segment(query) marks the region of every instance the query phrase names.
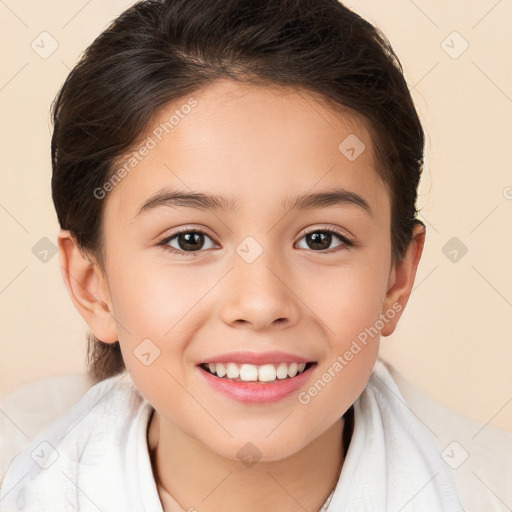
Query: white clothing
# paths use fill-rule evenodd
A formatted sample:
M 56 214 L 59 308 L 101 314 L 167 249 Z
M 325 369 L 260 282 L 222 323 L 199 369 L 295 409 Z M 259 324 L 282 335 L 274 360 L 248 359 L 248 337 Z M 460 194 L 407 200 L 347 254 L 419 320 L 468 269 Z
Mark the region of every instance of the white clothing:
M 31 512 L 48 510 L 59 512 L 71 510 L 113 512 L 163 512 L 161 498 L 168 511 L 182 510 L 170 496 L 160 496 L 153 475 L 147 445 L 148 422 L 153 409 L 135 387 L 129 375 L 125 372 L 94 385 L 68 410 L 27 444 L 9 465 L 0 487 L 0 512 L 24 511 Z M 354 404 L 354 431 L 337 485 L 325 512 L 464 512 L 496 512 L 507 509 L 484 486 L 476 493 L 473 485 L 456 482 L 467 498 L 462 509 L 452 475 L 457 475 L 446 463 L 446 451 L 443 458 L 432 434 L 406 403 L 393 377 L 400 377 L 382 361 L 378 359 L 367 385 Z M 512 436 L 491 427 L 486 427 L 502 434 L 502 454 L 511 453 Z M 509 472 L 503 476 L 503 482 L 510 480 L 510 462 L 497 460 L 498 468 Z M 506 504 L 511 495 L 504 488 L 498 488 L 498 499 Z M 461 460 L 460 449 L 454 444 L 447 452 L 453 458 Z M 486 508 L 470 508 L 475 503 Z M 496 485 L 495 478 L 490 480 L 496 490 Z

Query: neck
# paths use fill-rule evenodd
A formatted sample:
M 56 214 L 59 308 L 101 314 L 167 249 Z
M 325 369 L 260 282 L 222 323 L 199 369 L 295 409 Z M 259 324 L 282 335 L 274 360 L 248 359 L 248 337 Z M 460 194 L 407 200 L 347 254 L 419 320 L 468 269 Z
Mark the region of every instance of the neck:
M 318 511 L 322 506 L 337 483 L 344 459 L 342 440 L 344 417 L 337 420 L 329 429 L 298 452 L 285 459 L 274 461 L 259 461 L 252 465 L 246 465 L 237 460 L 229 459 L 218 455 L 171 424 L 162 422 L 156 410 L 152 416 L 148 432 L 148 443 L 155 479 L 162 490 L 170 495 L 185 510 L 236 512 L 258 512 L 262 510 L 288 512 Z M 163 498 L 164 512 L 175 512 L 171 507 L 166 508 L 166 502 Z

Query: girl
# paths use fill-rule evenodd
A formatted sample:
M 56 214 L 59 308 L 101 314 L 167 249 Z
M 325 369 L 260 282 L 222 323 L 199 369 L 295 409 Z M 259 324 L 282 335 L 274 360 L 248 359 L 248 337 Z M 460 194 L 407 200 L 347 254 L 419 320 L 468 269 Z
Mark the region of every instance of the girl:
M 59 252 L 63 278 L 72 300 L 92 331 L 89 342 L 90 373 L 97 382 L 71 409 L 34 440 L 10 465 L 0 492 L 2 510 L 201 511 L 462 511 L 458 491 L 428 431 L 406 406 L 387 367 L 378 358 L 380 336 L 392 334 L 407 303 L 424 244 L 425 227 L 416 217 L 416 196 L 423 163 L 424 135 L 398 60 L 384 34 L 335 0 L 146 0 L 131 6 L 92 43 L 66 80 L 53 105 L 52 193 L 60 225 Z

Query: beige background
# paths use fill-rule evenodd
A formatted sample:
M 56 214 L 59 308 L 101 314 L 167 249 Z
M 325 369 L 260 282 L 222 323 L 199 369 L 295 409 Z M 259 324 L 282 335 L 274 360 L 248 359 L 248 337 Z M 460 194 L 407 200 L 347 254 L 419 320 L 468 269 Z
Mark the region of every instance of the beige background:
M 512 2 L 508 0 L 453 1 L 353 0 L 345 3 L 382 29 L 392 43 L 401 60 L 418 109 L 428 135 L 427 162 L 419 204 L 428 230 L 426 246 L 411 300 L 395 334 L 382 340 L 382 355 L 414 383 L 443 404 L 463 414 L 512 431 L 512 269 L 512 73 L 510 65 Z M 86 325 L 75 310 L 62 283 L 57 256 L 48 255 L 48 261 L 42 263 L 31 250 L 44 236 L 55 242 L 58 227 L 50 193 L 50 103 L 81 52 L 112 19 L 132 3 L 120 0 L 106 2 L 75 0 L 65 2 L 8 0 L 0 2 L 2 56 L 0 68 L 1 162 L 0 218 L 2 237 L 0 269 L 0 319 L 1 325 L 0 396 L 23 382 L 43 376 L 84 371 Z M 468 252 L 453 263 L 442 251 L 453 236 L 468 248 Z M 42 58 L 31 45 L 41 52 L 51 50 L 52 37 L 59 46 L 48 58 Z

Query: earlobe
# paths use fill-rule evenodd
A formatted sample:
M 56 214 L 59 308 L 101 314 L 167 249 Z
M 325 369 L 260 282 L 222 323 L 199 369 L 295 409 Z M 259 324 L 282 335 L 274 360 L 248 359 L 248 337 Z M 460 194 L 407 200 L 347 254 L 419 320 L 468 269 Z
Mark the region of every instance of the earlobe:
M 92 261 L 80 248 L 68 230 L 60 230 L 58 237 L 59 260 L 61 272 L 64 282 L 73 303 L 92 331 L 96 338 L 106 343 L 113 343 L 119 339 L 106 279 L 98 264 Z
M 424 245 L 426 231 L 426 227 L 421 221 L 417 220 L 414 228 L 411 242 L 410 242 L 403 260 L 395 264 L 391 272 L 389 282 L 389 287 L 384 302 L 382 314 L 389 318 L 381 332 L 381 336 L 387 336 L 393 333 L 400 317 L 409 299 L 413 286 L 418 266 L 422 253 Z

